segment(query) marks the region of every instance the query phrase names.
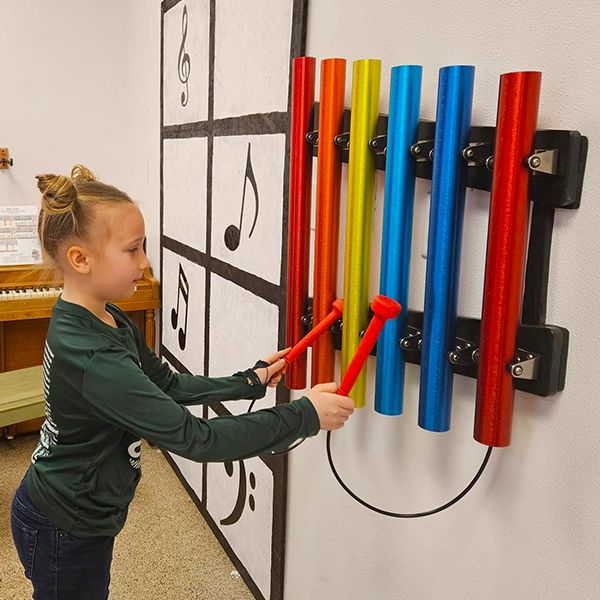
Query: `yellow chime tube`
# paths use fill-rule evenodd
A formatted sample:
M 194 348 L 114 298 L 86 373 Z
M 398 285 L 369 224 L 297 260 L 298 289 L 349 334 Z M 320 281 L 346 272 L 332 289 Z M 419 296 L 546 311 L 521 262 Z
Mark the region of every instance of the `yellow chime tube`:
M 380 82 L 381 60 L 366 59 L 353 62 L 353 70 L 347 201 L 344 276 L 344 311 L 342 333 L 342 372 L 345 372 L 360 342 L 360 332 L 365 330 L 368 321 L 370 267 L 373 221 L 375 177 L 374 153 L 368 147 L 369 140 L 376 136 Z M 366 380 L 366 366 L 362 371 L 349 395 L 355 400 L 356 408 L 365 406 Z

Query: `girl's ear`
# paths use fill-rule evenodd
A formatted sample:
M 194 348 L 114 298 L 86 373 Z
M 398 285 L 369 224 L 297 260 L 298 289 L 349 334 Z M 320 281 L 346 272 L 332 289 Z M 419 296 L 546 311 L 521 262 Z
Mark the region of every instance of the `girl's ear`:
M 76 272 L 83 275 L 87 275 L 90 271 L 90 265 L 88 260 L 86 251 L 80 245 L 73 245 L 68 248 L 66 252 L 66 259 L 69 266 Z

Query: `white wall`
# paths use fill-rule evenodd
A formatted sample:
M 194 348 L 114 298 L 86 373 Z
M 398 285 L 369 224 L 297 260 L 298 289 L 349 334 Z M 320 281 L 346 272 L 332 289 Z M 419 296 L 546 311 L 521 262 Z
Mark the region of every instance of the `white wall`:
M 387 0 L 369 4 L 356 0 L 310 1 L 307 53 L 320 59 L 337 55 L 348 59 L 346 106 L 350 101 L 351 60 L 376 57 L 383 60 L 380 111 L 388 113 L 389 69 L 396 64 L 423 64 L 422 118 L 435 118 L 438 67 L 451 64 L 476 65 L 473 124 L 494 125 L 499 74 L 503 72 L 530 69 L 543 71 L 539 128 L 577 129 L 590 138 L 590 150 L 581 209 L 556 213 L 548 301 L 548 322 L 568 328 L 571 334 L 566 390 L 548 399 L 517 392 L 512 446 L 495 450 L 483 478 L 463 500 L 447 511 L 423 519 L 397 520 L 371 513 L 347 496 L 335 481 L 327 466 L 323 435 L 302 445 L 291 457 L 286 562 L 286 600 L 328 599 L 493 600 L 505 599 L 588 600 L 600 597 L 600 529 L 598 525 L 600 450 L 596 442 L 600 411 L 595 392 L 600 382 L 598 362 L 600 323 L 597 232 L 600 222 L 596 195 L 600 170 L 595 150 L 600 134 L 596 108 L 600 92 L 596 61 L 600 47 L 596 31 L 600 10 L 596 3 L 491 1 L 415 2 Z M 454 383 L 453 429 L 445 435 L 422 431 L 417 427 L 418 367 L 409 366 L 403 417 L 375 416 L 371 404 L 353 417 L 345 429 L 334 435 L 333 452 L 344 478 L 365 500 L 391 511 L 406 512 L 430 509 L 453 497 L 472 478 L 486 450 L 472 439 L 475 381 L 457 376 Z M 467 197 L 459 313 L 465 316 L 480 316 L 489 193 L 472 192 Z M 427 182 L 417 187 L 410 299 L 410 308 L 422 310 L 425 262 L 419 255 L 426 228 Z M 378 265 L 383 181 L 379 179 L 372 267 Z M 377 272 L 373 274 L 372 294 L 377 291 Z
M 158 0 L 125 3 L 118 0 L 88 0 L 82 3 L 63 0 L 25 0 L 3 3 L 0 25 L 3 55 L 0 103 L 0 146 L 8 147 L 15 164 L 13 168 L 0 172 L 0 205 L 21 204 L 40 204 L 34 175 L 50 172 L 69 174 L 73 164 L 83 163 L 96 172 L 101 180 L 123 189 L 139 203 L 145 215 L 151 264 L 158 270 L 159 93 L 160 7 Z
M 326 462 L 323 434 L 307 442 L 291 454 L 286 561 L 286 600 L 330 599 L 491 600 L 504 599 L 590 600 L 599 596 L 600 543 L 598 526 L 600 449 L 596 442 L 600 408 L 594 393 L 599 383 L 600 285 L 597 278 L 599 209 L 594 200 L 600 171 L 595 149 L 600 132 L 595 112 L 600 90 L 596 67 L 599 45 L 595 29 L 600 13 L 596 3 L 455 1 L 451 3 L 384 0 L 371 5 L 355 0 L 310 0 L 307 53 L 317 57 L 342 56 L 349 61 L 346 105 L 350 101 L 351 61 L 358 58 L 382 58 L 381 112 L 387 112 L 390 66 L 415 62 L 424 66 L 422 117 L 434 118 L 438 67 L 463 63 L 476 65 L 473 124 L 494 125 L 498 74 L 509 70 L 538 69 L 543 71 L 539 127 L 577 129 L 590 138 L 591 145 L 581 210 L 557 212 L 551 264 L 548 322 L 569 328 L 571 339 L 566 391 L 553 398 L 540 398 L 517 393 L 513 445 L 495 452 L 482 480 L 466 498 L 446 512 L 424 519 L 397 521 L 368 512 L 344 494 L 333 479 Z M 3 4 L 0 37 L 8 57 L 3 63 L 0 122 L 0 146 L 9 146 L 16 167 L 0 173 L 0 204 L 38 203 L 34 174 L 51 171 L 66 173 L 76 161 L 85 164 L 138 200 L 145 215 L 151 263 L 158 270 L 159 77 L 160 1 L 89 0 L 84 2 L 28 0 Z M 405 415 L 396 419 L 375 415 L 370 407 L 359 411 L 343 431 L 334 435 L 333 451 L 344 478 L 369 501 L 390 510 L 417 511 L 443 503 L 466 485 L 476 470 L 486 449 L 472 440 L 475 380 L 455 378 L 453 428 L 448 434 L 433 434 L 417 428 L 418 367 L 408 366 Z M 489 194 L 468 194 L 459 310 L 462 315 L 479 316 Z M 425 261 L 418 257 L 426 227 L 426 182 L 419 182 L 416 202 L 410 308 L 422 308 Z M 378 264 L 383 178 L 379 179 L 372 265 Z M 377 269 L 371 278 L 376 292 Z

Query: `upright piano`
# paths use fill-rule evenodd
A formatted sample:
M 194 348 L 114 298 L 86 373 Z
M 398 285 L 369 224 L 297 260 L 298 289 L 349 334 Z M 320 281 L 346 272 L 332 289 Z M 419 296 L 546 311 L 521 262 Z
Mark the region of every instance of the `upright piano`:
M 0 266 L 0 373 L 8 371 L 41 365 L 43 360 L 43 350 L 52 309 L 57 297 L 62 291 L 62 279 L 56 271 L 37 265 Z M 154 348 L 156 328 L 155 323 L 155 311 L 160 305 L 159 283 L 152 275 L 152 270 L 148 268 L 133 295 L 127 299 L 115 301 L 115 304 L 128 314 L 144 334 L 149 347 Z M 0 432 L 0 438 L 39 429 L 43 421 L 43 418 L 3 428 Z

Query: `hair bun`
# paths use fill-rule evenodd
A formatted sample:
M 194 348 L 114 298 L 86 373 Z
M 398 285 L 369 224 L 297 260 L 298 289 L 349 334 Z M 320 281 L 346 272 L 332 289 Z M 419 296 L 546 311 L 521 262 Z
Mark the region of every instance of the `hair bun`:
M 38 183 L 38 188 L 42 194 L 42 209 L 49 214 L 59 214 L 68 212 L 72 210 L 77 199 L 77 190 L 72 181 L 64 175 L 45 174 L 36 176 Z
M 96 177 L 88 168 L 81 164 L 77 164 L 72 168 L 71 175 L 71 179 L 76 182 L 83 181 L 97 181 Z

